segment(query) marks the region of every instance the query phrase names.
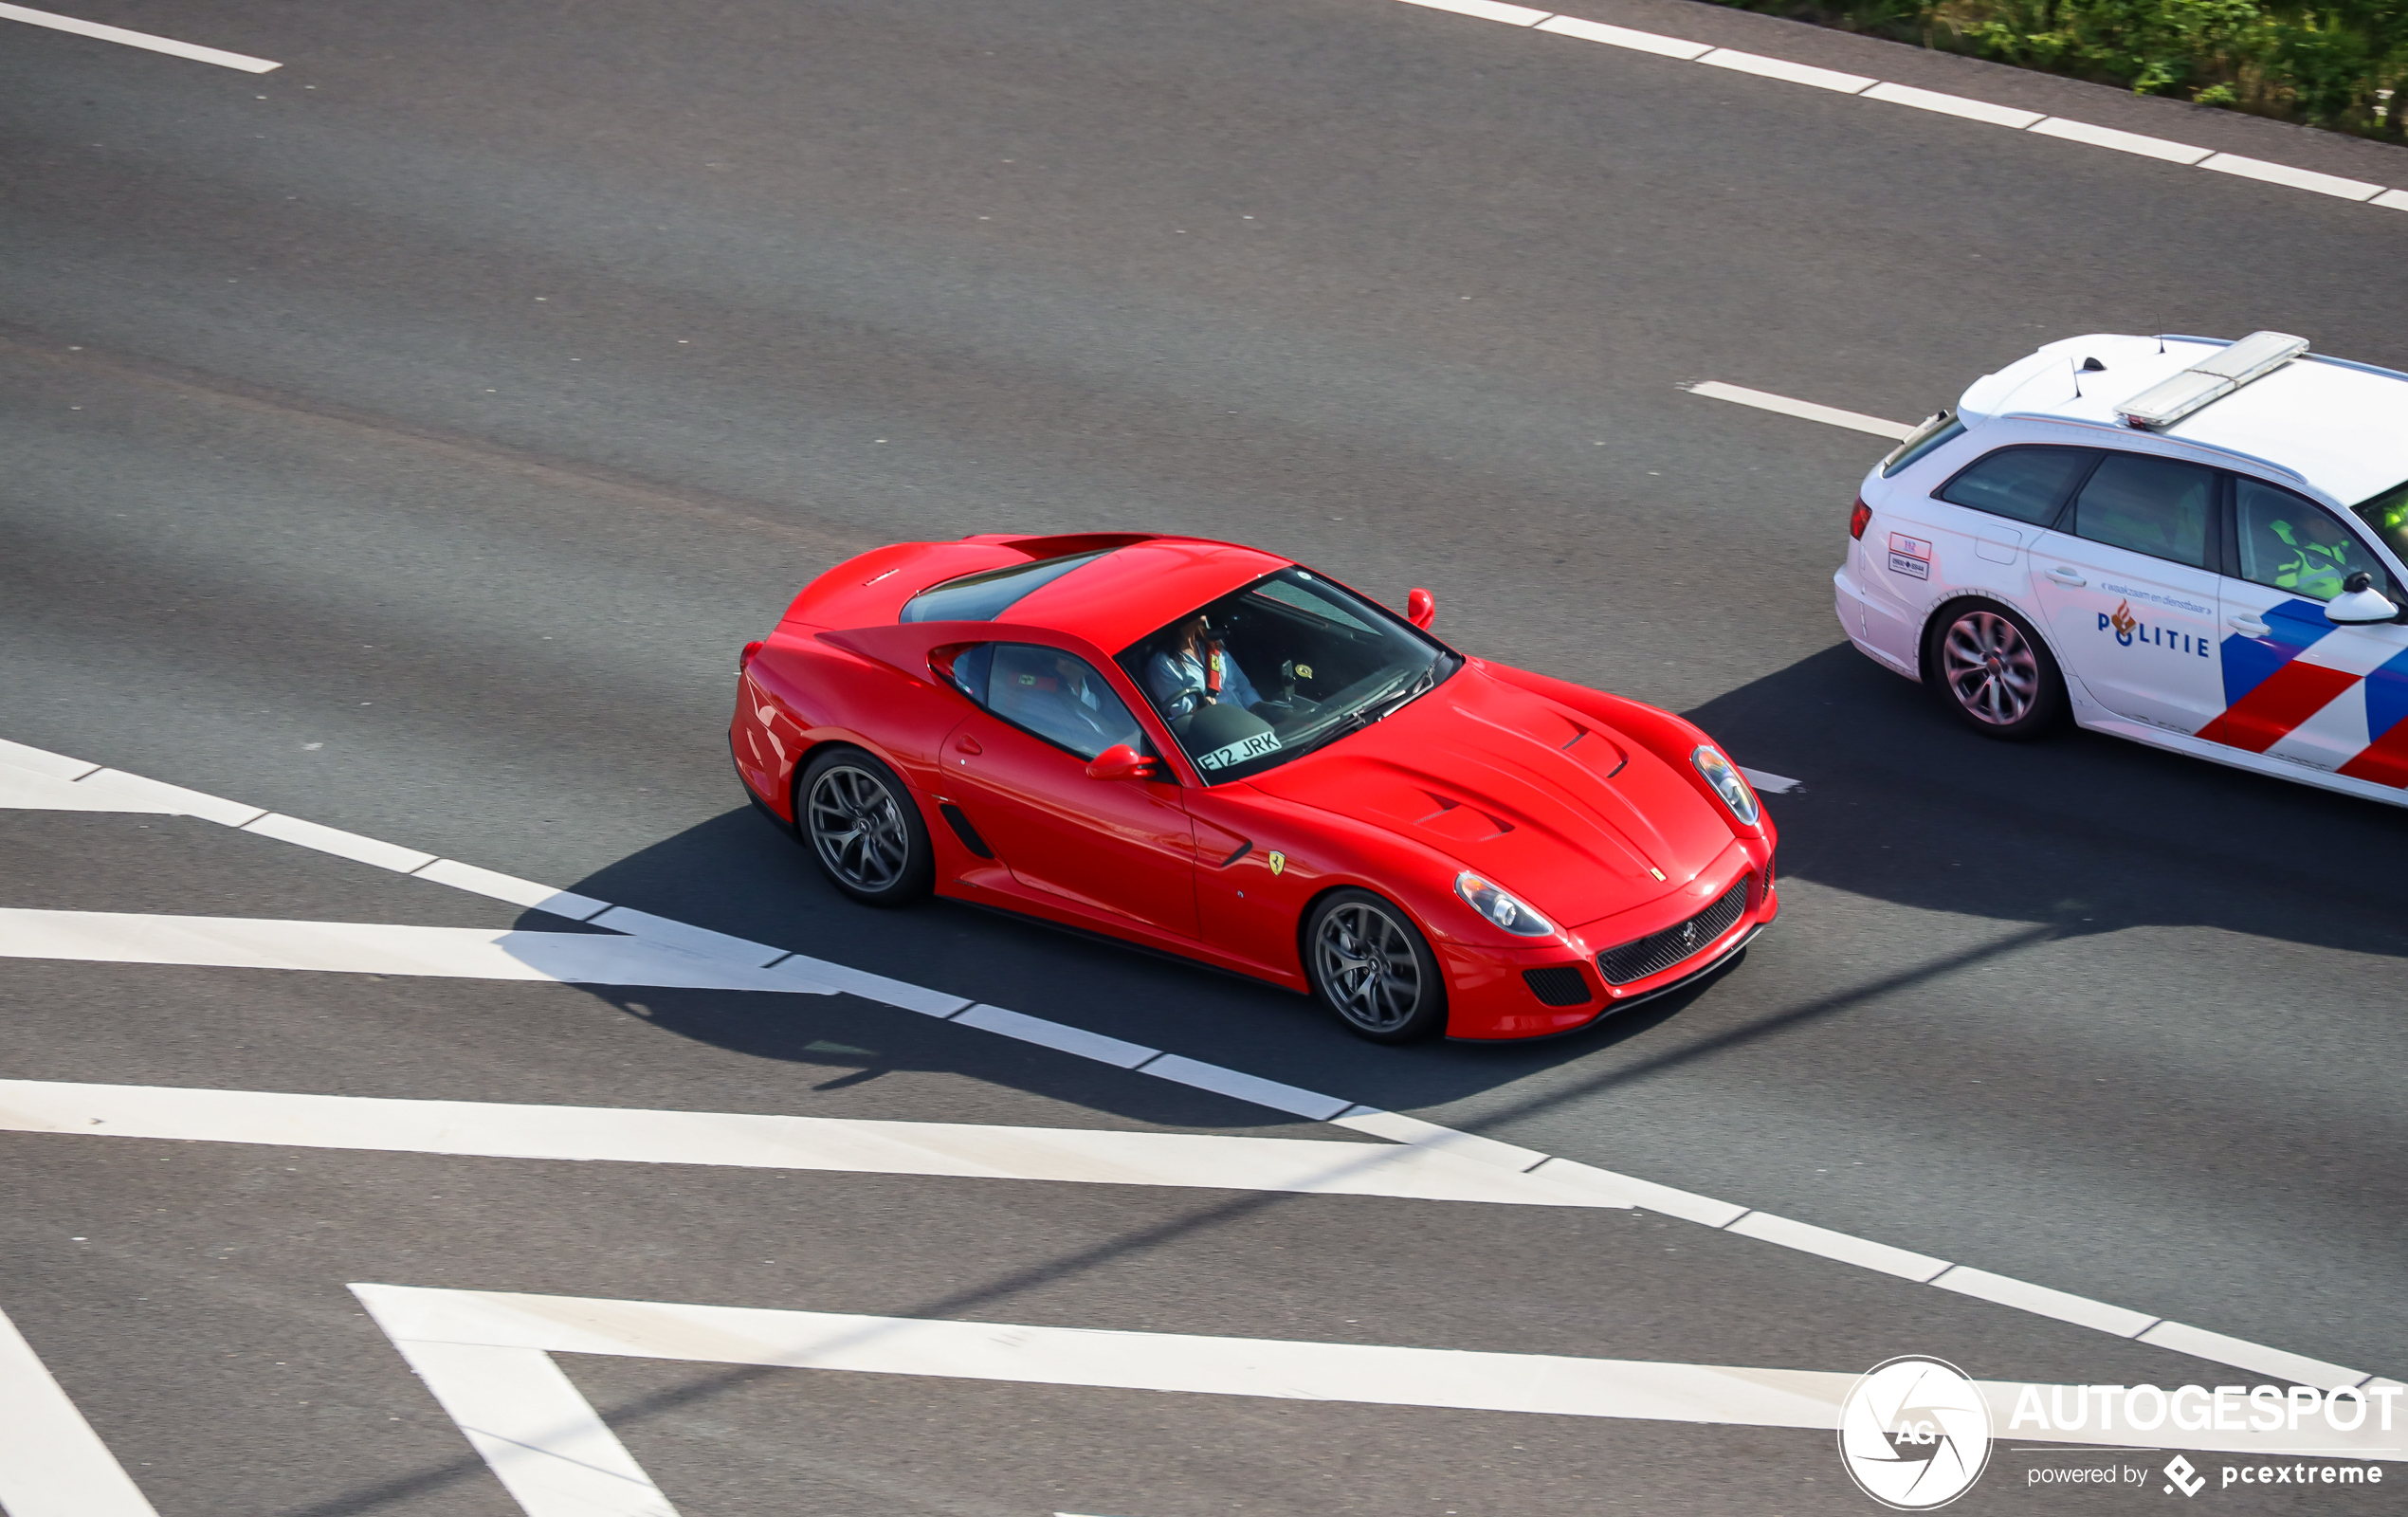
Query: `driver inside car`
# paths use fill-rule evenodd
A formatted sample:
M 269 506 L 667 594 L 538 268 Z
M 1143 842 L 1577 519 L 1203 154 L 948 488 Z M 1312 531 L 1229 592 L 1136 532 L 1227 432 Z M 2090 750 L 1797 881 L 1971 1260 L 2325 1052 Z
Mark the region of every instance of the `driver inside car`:
M 1229 704 L 1247 711 L 1264 699 L 1221 643 L 1212 637 L 1207 617 L 1199 613 L 1181 626 L 1173 639 L 1146 662 L 1145 685 L 1167 720 L 1178 720 L 1213 704 Z

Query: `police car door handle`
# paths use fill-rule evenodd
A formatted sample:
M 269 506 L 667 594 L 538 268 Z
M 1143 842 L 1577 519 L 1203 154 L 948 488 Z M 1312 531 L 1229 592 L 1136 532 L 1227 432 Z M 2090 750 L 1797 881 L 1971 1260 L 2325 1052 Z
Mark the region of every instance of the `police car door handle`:
M 2228 618 L 2228 624 L 2235 631 L 2248 637 L 2262 637 L 2269 634 L 2270 629 L 2262 619 L 2253 614 L 2241 613 Z
M 2086 578 L 2069 567 L 2060 565 L 2047 571 L 2047 577 L 2061 585 L 2072 588 L 2081 588 L 2087 584 Z

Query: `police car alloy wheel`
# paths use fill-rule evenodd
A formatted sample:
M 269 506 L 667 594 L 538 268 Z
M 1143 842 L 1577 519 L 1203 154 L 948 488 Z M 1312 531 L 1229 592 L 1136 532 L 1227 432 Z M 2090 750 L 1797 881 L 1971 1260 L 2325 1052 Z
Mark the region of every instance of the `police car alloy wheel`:
M 1967 724 L 1984 735 L 2013 740 L 2037 737 L 2055 723 L 2065 705 L 2062 681 L 2048 651 L 2026 622 L 1995 603 L 1975 602 L 1947 610 L 1932 621 L 1927 663 L 1928 676 L 1938 683 L 1950 706 Z
M 858 901 L 880 905 L 900 905 L 925 893 L 931 881 L 933 855 L 925 826 L 902 781 L 881 761 L 856 749 L 839 748 L 821 752 L 808 765 L 796 789 L 799 826 L 821 868 L 834 885 Z

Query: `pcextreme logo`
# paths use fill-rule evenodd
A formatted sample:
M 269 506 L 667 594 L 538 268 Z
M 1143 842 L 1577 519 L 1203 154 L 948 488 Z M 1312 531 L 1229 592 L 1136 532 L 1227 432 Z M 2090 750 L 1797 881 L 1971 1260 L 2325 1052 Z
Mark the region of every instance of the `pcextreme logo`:
M 1947 1505 L 1975 1484 L 1988 1460 L 1992 1424 L 1989 1410 L 1979 1388 L 1952 1364 L 1922 1356 L 1902 1356 L 1876 1366 L 1855 1381 L 1842 1406 L 1838 1437 L 1839 1452 L 1851 1475 L 1865 1493 L 1882 1505 L 1898 1510 L 1929 1510 Z

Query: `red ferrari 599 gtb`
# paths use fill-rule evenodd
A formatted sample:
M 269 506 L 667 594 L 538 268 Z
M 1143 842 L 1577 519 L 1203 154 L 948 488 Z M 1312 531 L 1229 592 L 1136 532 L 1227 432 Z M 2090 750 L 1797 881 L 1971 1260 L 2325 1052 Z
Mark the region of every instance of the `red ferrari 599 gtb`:
M 1276 555 L 1222 542 L 1141 533 L 900 543 L 852 558 L 809 584 L 767 640 L 746 647 L 730 739 L 738 770 L 754 801 L 795 832 L 837 887 L 863 903 L 897 905 L 933 890 L 1170 951 L 1318 996 L 1355 1032 L 1377 1041 L 1524 1038 L 1566 1032 L 1721 965 L 1775 916 L 1774 828 L 1737 768 L 1695 725 L 1653 707 L 1461 653 L 1431 635 L 1432 599 L 1414 590 L 1407 617 Z

